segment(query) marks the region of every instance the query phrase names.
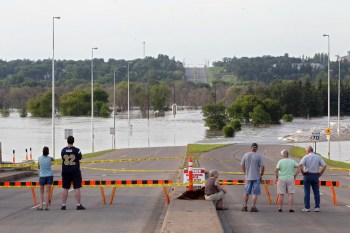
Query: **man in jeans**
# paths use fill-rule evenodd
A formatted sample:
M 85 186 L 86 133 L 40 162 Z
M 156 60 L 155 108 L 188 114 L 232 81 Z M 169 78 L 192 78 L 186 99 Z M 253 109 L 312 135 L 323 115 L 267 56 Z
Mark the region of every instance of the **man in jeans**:
M 300 170 L 304 176 L 303 180 L 304 184 L 304 208 L 301 210 L 304 212 L 310 212 L 310 186 L 311 186 L 314 194 L 315 204 L 315 212 L 320 212 L 320 200 L 319 183 L 319 179 L 322 175 L 326 169 L 326 164 L 322 158 L 322 157 L 313 153 L 313 149 L 310 145 L 304 149 L 307 154 L 303 157 L 299 164 L 298 172 L 296 172 L 296 176 Z M 319 166 L 323 167 L 321 171 L 319 171 Z
M 257 153 L 258 147 L 257 143 L 253 143 L 251 146 L 251 152 L 246 153 L 243 157 L 241 162 L 241 166 L 246 178 L 246 183 L 244 195 L 244 203 L 242 211 L 249 211 L 247 206 L 249 198 L 249 195 L 253 194 L 252 199 L 252 203 L 251 212 L 258 212 L 258 209 L 256 207 L 257 197 L 261 194 L 260 185 L 260 180 L 264 173 L 264 165 L 261 154 Z

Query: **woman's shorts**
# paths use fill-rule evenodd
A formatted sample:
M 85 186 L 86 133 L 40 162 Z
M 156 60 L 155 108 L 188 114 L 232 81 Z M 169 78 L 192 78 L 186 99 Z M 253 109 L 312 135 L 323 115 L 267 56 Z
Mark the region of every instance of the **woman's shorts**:
M 49 176 L 45 177 L 39 177 L 39 182 L 40 186 L 48 185 L 52 185 L 53 183 L 53 176 Z
M 277 192 L 278 194 L 295 193 L 295 183 L 294 178 L 290 178 L 286 179 L 279 179 L 277 183 Z

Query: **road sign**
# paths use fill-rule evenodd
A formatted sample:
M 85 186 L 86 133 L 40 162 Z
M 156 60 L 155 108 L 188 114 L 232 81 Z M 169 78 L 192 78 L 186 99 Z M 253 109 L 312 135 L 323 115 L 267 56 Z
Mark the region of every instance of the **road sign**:
M 73 129 L 65 129 L 65 138 L 66 140 L 69 136 L 73 136 Z
M 332 131 L 331 130 L 330 128 L 327 128 L 325 131 L 326 134 L 329 135 L 330 135 Z
M 316 132 L 312 132 L 312 141 L 319 141 L 320 139 L 320 132 L 318 131 Z
M 204 181 L 205 183 L 205 168 L 193 168 L 193 181 L 196 182 Z M 189 177 L 188 168 L 184 168 L 183 173 L 183 181 L 184 183 L 188 183 L 189 181 Z M 194 182 L 193 186 L 204 186 L 204 183 L 199 184 L 195 184 Z

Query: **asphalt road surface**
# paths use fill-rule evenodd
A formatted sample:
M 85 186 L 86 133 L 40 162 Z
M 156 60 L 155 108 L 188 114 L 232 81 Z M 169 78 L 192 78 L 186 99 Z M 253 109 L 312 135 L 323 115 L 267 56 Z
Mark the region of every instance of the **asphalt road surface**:
M 276 192 L 276 185 L 269 186 L 269 191 L 271 196 L 272 204 L 268 203 L 264 187 L 265 186 L 261 186 L 262 195 L 258 199 L 257 207 L 260 212 L 256 213 L 246 212 L 242 212 L 244 185 L 238 186 L 224 186 L 227 191 L 225 198 L 225 203 L 229 208 L 229 210 L 218 212 L 219 216 L 224 228 L 225 232 L 244 233 L 254 232 L 255 233 L 268 233 L 281 232 L 285 233 L 304 232 L 314 232 L 323 233 L 330 232 L 334 233 L 341 232 L 350 232 L 350 223 L 349 218 L 350 210 L 349 206 L 350 202 L 350 190 L 347 188 L 335 188 L 337 200 L 337 206 L 334 206 L 330 188 L 328 187 L 321 187 L 321 212 L 314 212 L 313 205 L 314 201 L 312 191 L 311 194 L 311 212 L 307 213 L 301 212 L 303 205 L 303 186 L 297 186 L 296 193 L 294 197 L 294 207 L 295 213 L 289 213 L 287 203 L 286 196 L 284 199 L 284 208 L 282 213 L 278 212 L 278 207 L 275 203 L 277 197 Z M 245 152 L 250 151 L 250 145 L 230 145 L 201 155 L 199 162 L 199 167 L 204 167 L 208 170 L 214 169 L 225 172 L 241 171 L 239 163 Z M 290 148 L 290 146 L 284 146 L 260 145 L 258 152 L 262 152 L 267 171 L 273 171 L 280 157 L 280 151 L 285 148 Z M 319 180 L 335 180 L 340 181 L 340 186 L 345 186 L 350 185 L 350 179 L 348 171 L 336 171 L 326 170 L 325 174 Z M 244 175 L 220 174 L 219 179 L 244 179 Z M 274 175 L 264 175 L 263 179 L 274 179 Z M 300 173 L 296 179 L 303 179 Z M 251 198 L 247 205 L 250 206 Z M 216 160 L 208 160 L 209 158 Z M 295 160 L 300 161 L 300 159 Z
M 33 203 L 31 192 L 29 188 L 0 189 L 0 233 L 29 233 L 34 232 L 39 233 L 72 232 L 76 233 L 117 232 L 143 232 L 159 232 L 162 225 L 162 220 L 167 209 L 164 194 L 162 187 L 134 188 L 117 188 L 113 204 L 103 205 L 99 188 L 82 188 L 82 204 L 88 209 L 80 211 L 75 209 L 76 205 L 73 191 L 69 193 L 66 211 L 60 210 L 61 202 L 61 188 L 55 188 L 52 203 L 49 211 L 37 211 Z M 110 180 L 145 179 L 170 179 L 174 180 L 183 161 L 182 157 L 175 159 L 117 163 L 80 165 L 91 168 L 101 168 L 107 170 L 98 170 L 82 169 L 83 180 Z M 161 148 L 120 149 L 95 159 L 156 158 L 185 155 L 186 147 L 169 147 Z M 55 165 L 54 172 L 55 180 L 60 180 L 60 167 Z M 105 194 L 108 203 L 112 188 L 105 188 Z M 151 171 L 137 172 L 131 172 L 127 170 L 167 170 L 160 172 Z M 21 181 L 37 181 L 37 177 L 32 177 Z M 38 198 L 38 188 L 35 194 Z
M 185 68 L 185 76 L 187 80 L 196 83 L 208 83 L 207 74 L 206 76 L 205 68 L 200 68 L 195 67 L 191 68 Z

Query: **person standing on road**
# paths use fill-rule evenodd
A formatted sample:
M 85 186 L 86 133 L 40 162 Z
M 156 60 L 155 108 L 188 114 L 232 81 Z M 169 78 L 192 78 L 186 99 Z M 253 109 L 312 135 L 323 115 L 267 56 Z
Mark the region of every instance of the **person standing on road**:
M 217 170 L 211 170 L 209 173 L 209 177 L 206 181 L 205 186 L 205 200 L 212 201 L 216 204 L 216 209 L 219 210 L 227 210 L 228 208 L 223 206 L 223 199 L 226 192 L 227 191 L 220 186 L 218 178 L 219 174 Z
M 293 195 L 295 192 L 295 178 L 296 174 L 295 174 L 293 169 L 298 168 L 298 164 L 295 160 L 291 159 L 289 159 L 289 154 L 288 150 L 285 149 L 281 151 L 281 155 L 282 159 L 278 161 L 275 172 L 276 178 L 277 188 L 277 192 L 279 196 L 279 207 L 278 211 L 282 213 L 283 197 L 287 192 L 288 196 L 289 212 L 294 212 L 293 207 L 292 209 L 293 201 Z
M 246 182 L 244 196 L 244 203 L 242 211 L 249 211 L 247 206 L 250 194 L 252 194 L 252 206 L 250 212 L 258 212 L 258 209 L 256 207 L 257 198 L 261 193 L 260 185 L 260 181 L 264 173 L 265 168 L 261 154 L 257 153 L 258 147 L 258 143 L 253 143 L 251 146 L 251 152 L 246 153 L 243 157 L 241 163 L 242 170 L 245 174 Z
M 301 210 L 304 212 L 310 212 L 310 185 L 313 191 L 315 203 L 315 212 L 320 212 L 320 200 L 319 183 L 319 179 L 322 175 L 326 169 L 326 164 L 322 158 L 322 157 L 314 153 L 312 146 L 307 146 L 305 150 L 307 154 L 303 157 L 299 164 L 299 167 L 296 173 L 296 176 L 300 171 L 304 176 L 303 180 L 304 184 L 304 208 Z M 320 172 L 320 165 L 323 168 Z
M 38 168 L 40 171 L 39 178 L 40 190 L 40 194 L 39 198 L 40 203 L 38 209 L 39 210 L 43 210 L 44 196 L 45 193 L 45 210 L 49 210 L 48 206 L 49 204 L 50 192 L 51 186 L 53 183 L 53 173 L 51 169 L 51 162 L 55 160 L 53 158 L 48 156 L 49 154 L 49 148 L 45 146 L 43 149 L 43 155 L 38 158 Z M 45 192 L 46 189 L 46 194 Z
M 76 210 L 85 210 L 85 207 L 81 203 L 81 194 L 80 189 L 82 186 L 82 178 L 80 168 L 80 161 L 82 158 L 82 154 L 79 148 L 73 147 L 74 141 L 74 137 L 70 135 L 67 139 L 68 146 L 62 149 L 61 153 L 62 161 L 62 186 L 63 190 L 62 195 L 62 203 L 61 210 L 66 210 L 66 203 L 68 195 L 68 191 L 71 186 L 72 181 L 73 185 L 77 204 Z

